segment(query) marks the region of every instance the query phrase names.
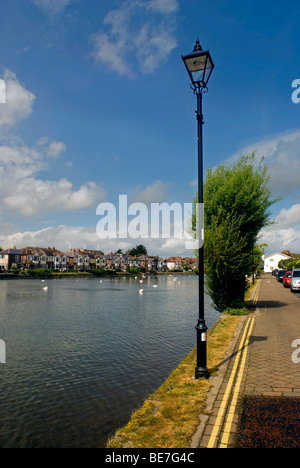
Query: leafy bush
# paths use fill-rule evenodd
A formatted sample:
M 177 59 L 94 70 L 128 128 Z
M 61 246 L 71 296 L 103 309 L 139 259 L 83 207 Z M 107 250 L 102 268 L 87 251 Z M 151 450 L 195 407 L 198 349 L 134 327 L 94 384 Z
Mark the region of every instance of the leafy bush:
M 223 164 L 207 171 L 204 187 L 204 199 L 205 211 L 204 215 L 205 233 L 205 245 L 204 250 L 206 271 L 206 284 L 215 308 L 221 312 L 229 308 L 236 309 L 236 300 L 242 305 L 247 288 L 247 275 L 253 273 L 253 261 L 257 267 L 256 250 L 258 236 L 262 228 L 270 224 L 270 207 L 278 200 L 272 200 L 269 186 L 267 168 L 263 166 L 263 161 L 257 162 L 254 154 L 247 156 L 242 156 L 238 162 L 230 166 Z M 196 197 L 192 225 L 195 230 L 198 211 L 196 204 L 198 197 Z M 260 253 L 257 259 L 260 260 Z
M 88 271 L 95 276 L 101 276 L 106 275 L 115 276 L 116 274 L 116 272 L 112 270 L 96 269 L 92 269 Z
M 243 308 L 228 308 L 225 310 L 225 314 L 233 316 L 241 316 L 248 315 L 248 309 L 245 307 L 241 307 Z
M 52 275 L 52 274 L 51 270 L 47 268 L 42 268 L 44 269 L 35 269 L 33 270 L 29 269 L 25 271 L 25 274 L 32 277 L 48 277 Z
M 131 267 L 126 270 L 130 273 L 134 274 L 134 273 L 138 274 L 136 273 L 140 273 L 140 269 L 137 267 Z

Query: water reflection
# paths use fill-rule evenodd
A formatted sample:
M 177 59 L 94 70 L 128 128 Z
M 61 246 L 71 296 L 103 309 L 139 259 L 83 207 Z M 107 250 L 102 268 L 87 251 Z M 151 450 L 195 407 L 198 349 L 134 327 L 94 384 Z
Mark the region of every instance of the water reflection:
M 196 277 L 164 277 L 112 278 L 85 280 L 49 280 L 43 283 L 39 280 L 13 280 L 0 282 L 0 338 L 6 342 L 6 364 L 0 366 L 0 447 L 95 447 L 104 446 L 107 438 L 118 427 L 126 423 L 132 413 L 150 393 L 154 391 L 194 346 L 196 338 L 194 326 L 197 322 L 198 287 Z M 207 322 L 210 327 L 219 316 L 209 305 L 208 298 L 206 309 Z M 144 295 L 137 294 L 142 287 Z M 45 284 L 49 290 L 44 291 Z

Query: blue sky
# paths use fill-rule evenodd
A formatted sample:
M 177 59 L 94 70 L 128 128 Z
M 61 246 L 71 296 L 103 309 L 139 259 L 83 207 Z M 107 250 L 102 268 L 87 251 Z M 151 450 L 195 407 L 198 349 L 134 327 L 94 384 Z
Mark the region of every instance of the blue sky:
M 195 101 L 181 56 L 192 51 L 197 37 L 205 49 L 210 49 L 215 65 L 204 100 L 204 147 L 205 169 L 256 150 L 258 155 L 264 155 L 270 174 L 270 185 L 274 197 L 282 196 L 282 201 L 274 206 L 272 215 L 278 223 L 263 232 L 260 240 L 268 243 L 267 253 L 287 249 L 300 253 L 300 205 L 299 201 L 300 145 L 300 105 L 292 101 L 292 82 L 300 77 L 300 3 L 291 1 L 182 0 L 2 0 L 0 23 L 0 76 L 7 88 L 6 104 L 0 104 L 0 243 L 1 247 L 33 245 L 53 245 L 64 250 L 70 247 L 100 248 L 106 252 L 138 243 L 131 239 L 101 240 L 96 237 L 96 207 L 102 202 L 118 203 L 119 194 L 127 194 L 129 201 L 190 203 L 194 197 L 197 172 Z M 146 244 L 150 253 L 162 255 L 190 255 L 179 239 L 159 240 L 151 239 L 140 242 Z

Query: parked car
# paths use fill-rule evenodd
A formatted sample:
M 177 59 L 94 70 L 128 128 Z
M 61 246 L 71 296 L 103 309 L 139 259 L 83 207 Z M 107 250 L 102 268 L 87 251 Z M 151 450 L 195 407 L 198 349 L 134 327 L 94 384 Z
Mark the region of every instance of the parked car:
M 278 272 L 277 279 L 279 282 L 283 282 L 283 278 L 286 273 L 286 271 L 284 270 L 279 270 Z
M 291 292 L 300 291 L 300 269 L 295 269 L 292 271 L 291 280 Z
M 278 269 L 274 269 L 272 272 L 272 275 L 277 277 L 279 269 L 278 271 Z
M 288 289 L 291 285 L 291 279 L 292 273 L 291 271 L 287 271 L 284 276 L 283 279 L 283 286 L 287 288 L 288 286 Z

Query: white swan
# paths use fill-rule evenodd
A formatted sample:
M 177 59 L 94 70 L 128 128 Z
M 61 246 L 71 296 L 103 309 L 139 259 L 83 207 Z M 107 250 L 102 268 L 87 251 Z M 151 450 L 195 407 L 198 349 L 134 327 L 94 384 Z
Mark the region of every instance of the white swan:
M 143 289 L 140 289 L 139 292 L 140 295 L 144 294 L 143 293 Z
M 49 290 L 48 289 L 48 286 L 46 286 L 42 289 L 45 291 Z

